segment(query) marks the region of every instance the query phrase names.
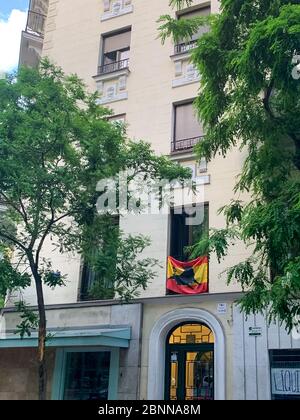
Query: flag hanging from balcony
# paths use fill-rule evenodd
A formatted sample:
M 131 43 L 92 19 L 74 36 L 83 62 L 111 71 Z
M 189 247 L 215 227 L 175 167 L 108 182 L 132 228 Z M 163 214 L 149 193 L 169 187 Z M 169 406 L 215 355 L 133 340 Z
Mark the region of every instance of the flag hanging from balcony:
M 177 294 L 199 294 L 208 292 L 208 259 L 205 255 L 204 257 L 200 257 L 192 261 L 185 262 L 181 262 L 171 257 L 168 257 L 167 290 Z

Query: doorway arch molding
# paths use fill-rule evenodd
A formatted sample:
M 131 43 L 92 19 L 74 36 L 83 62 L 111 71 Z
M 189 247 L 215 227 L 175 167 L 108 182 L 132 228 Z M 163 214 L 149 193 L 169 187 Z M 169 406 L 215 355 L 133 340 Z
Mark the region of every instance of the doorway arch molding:
M 167 336 L 170 330 L 180 323 L 185 322 L 191 322 L 204 323 L 213 331 L 215 340 L 214 345 L 214 373 L 215 383 L 214 394 L 216 400 L 225 400 L 225 338 L 222 326 L 215 316 L 206 310 L 195 308 L 183 308 L 176 309 L 166 313 L 157 320 L 152 329 L 149 340 L 149 353 L 148 376 L 148 400 L 164 400 L 165 372 L 165 353 Z

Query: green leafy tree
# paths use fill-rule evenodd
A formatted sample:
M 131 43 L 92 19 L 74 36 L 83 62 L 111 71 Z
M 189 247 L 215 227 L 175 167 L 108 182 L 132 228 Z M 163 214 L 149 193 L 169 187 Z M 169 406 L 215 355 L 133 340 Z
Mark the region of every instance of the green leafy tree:
M 300 135 L 300 73 L 297 66 L 300 44 L 300 5 L 298 0 L 221 0 L 220 5 L 220 14 L 201 19 L 177 20 L 169 16 L 161 16 L 160 21 L 160 34 L 163 41 L 169 36 L 173 36 L 174 40 L 187 39 L 199 29 L 199 25 L 210 24 L 210 31 L 200 37 L 191 58 L 201 74 L 201 87 L 195 105 L 206 130 L 206 137 L 195 149 L 197 155 L 211 160 L 218 154 L 225 156 L 231 148 L 236 147 L 247 150 L 247 156 L 239 179 L 236 186 L 236 193 L 249 192 L 249 202 L 234 200 L 221 210 L 225 215 L 228 227 L 222 231 L 211 230 L 209 237 L 194 246 L 193 253 L 216 252 L 219 260 L 227 254 L 229 245 L 239 239 L 255 247 L 250 258 L 228 269 L 228 281 L 237 280 L 246 292 L 240 303 L 246 314 L 268 310 L 269 321 L 279 319 L 291 331 L 300 313 Z M 169 2 L 173 7 L 184 8 L 193 5 L 193 1 L 173 0 Z
M 22 312 L 21 321 L 17 328 L 22 337 L 37 327 L 38 333 L 39 399 L 46 399 L 46 360 L 45 349 L 47 330 L 43 286 L 57 287 L 65 285 L 65 277 L 48 257 L 46 250 L 55 246 L 60 253 L 78 252 L 87 257 L 91 251 L 85 245 L 96 237 L 98 246 L 107 246 L 110 251 L 103 256 L 110 261 L 118 255 L 129 260 L 117 261 L 115 282 L 110 283 L 114 293 L 127 299 L 136 293 L 138 287 L 144 287 L 153 276 L 154 261 L 141 258 L 139 263 L 130 259 L 137 256 L 149 243 L 147 237 L 125 238 L 119 233 L 117 248 L 115 243 L 116 235 L 103 230 L 101 220 L 108 215 L 98 215 L 96 211 L 97 198 L 96 187 L 99 181 L 113 176 L 126 169 L 131 169 L 132 173 L 142 172 L 145 178 L 165 178 L 188 177 L 187 171 L 163 157 L 156 157 L 147 143 L 142 142 L 134 143 L 128 140 L 123 128 L 108 121 L 109 111 L 96 104 L 97 94 L 88 94 L 82 81 L 75 75 L 66 76 L 60 69 L 43 60 L 39 69 L 21 69 L 16 77 L 0 80 L 0 197 L 5 209 L 0 216 L 0 236 L 2 245 L 7 244 L 14 250 L 13 260 L 4 256 L 0 263 L 0 295 L 17 288 L 25 288 L 32 280 L 35 284 L 38 309 L 37 317 L 23 301 L 16 306 Z M 93 264 L 98 268 L 99 281 L 106 279 L 105 263 L 101 270 L 99 260 L 102 255 L 100 249 Z

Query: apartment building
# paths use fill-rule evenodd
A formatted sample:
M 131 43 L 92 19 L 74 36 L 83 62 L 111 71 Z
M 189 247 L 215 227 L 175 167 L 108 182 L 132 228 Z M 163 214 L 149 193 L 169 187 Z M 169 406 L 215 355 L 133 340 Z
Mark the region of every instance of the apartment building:
M 204 135 L 203 127 L 196 117 L 192 105 L 199 88 L 200 75 L 189 60 L 197 39 L 209 28 L 204 28 L 189 41 L 174 45 L 170 39 L 163 46 L 158 38 L 157 17 L 167 13 L 176 14 L 169 6 L 169 0 L 49 0 L 46 22 L 42 32 L 42 54 L 63 68 L 66 73 L 76 73 L 84 80 L 91 91 L 98 90 L 100 95 L 99 104 L 110 107 L 116 120 L 126 121 L 129 138 L 148 140 L 157 154 L 165 155 L 191 169 L 195 180 L 202 186 L 198 203 L 203 205 L 203 222 L 196 228 L 185 224 L 185 214 L 179 215 L 171 208 L 169 214 L 129 215 L 120 219 L 121 229 L 127 233 L 141 233 L 151 237 L 152 242 L 146 254 L 160 261 L 156 277 L 138 299 L 123 306 L 114 300 L 89 301 L 88 292 L 92 279 L 79 256 L 55 254 L 49 246 L 49 254 L 69 277 L 67 287 L 53 291 L 45 287 L 48 327 L 53 336 L 48 345 L 49 397 L 56 399 L 144 399 L 199 400 L 300 398 L 300 393 L 293 381 L 299 371 L 300 342 L 277 324 L 268 326 L 263 315 L 250 316 L 246 319 L 235 303 L 242 293 L 237 284 L 227 285 L 224 270 L 247 257 L 249 251 L 241 244 L 231 248 L 229 254 L 220 265 L 213 255 L 209 262 L 208 292 L 192 295 L 169 293 L 166 287 L 168 256 L 184 260 L 183 248 L 192 244 L 197 234 L 211 227 L 220 228 L 226 223 L 217 210 L 234 198 L 233 188 L 245 157 L 239 150 L 232 150 L 226 158 L 218 157 L 211 162 L 197 161 L 192 148 Z M 35 347 L 37 343 L 35 334 L 21 341 L 13 332 L 18 321 L 18 314 L 8 306 L 1 321 L 0 357 L 0 398 L 36 398 Z M 218 13 L 219 1 L 195 0 L 193 6 L 177 14 L 177 18 Z M 34 287 L 26 289 L 24 297 L 27 303 L 36 304 Z M 24 57 L 20 62 L 34 65 Z

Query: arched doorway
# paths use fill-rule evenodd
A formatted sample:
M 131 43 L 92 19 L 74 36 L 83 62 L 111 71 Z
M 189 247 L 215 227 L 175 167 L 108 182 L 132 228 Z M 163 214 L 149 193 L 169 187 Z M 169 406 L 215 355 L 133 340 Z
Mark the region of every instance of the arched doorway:
M 213 331 L 214 337 L 214 400 L 226 400 L 225 383 L 226 370 L 225 359 L 225 337 L 223 329 L 220 323 L 215 316 L 206 310 L 197 308 L 178 308 L 162 314 L 154 324 L 151 331 L 149 339 L 148 358 L 148 381 L 147 400 L 163 400 L 165 397 L 165 388 L 166 376 L 165 372 L 166 358 L 166 345 L 167 337 L 171 329 L 178 326 L 179 322 L 192 323 L 203 323 L 208 326 Z
M 214 335 L 211 329 L 203 323 L 185 322 L 177 325 L 171 329 L 167 336 L 166 345 L 165 385 L 165 400 L 214 400 Z

